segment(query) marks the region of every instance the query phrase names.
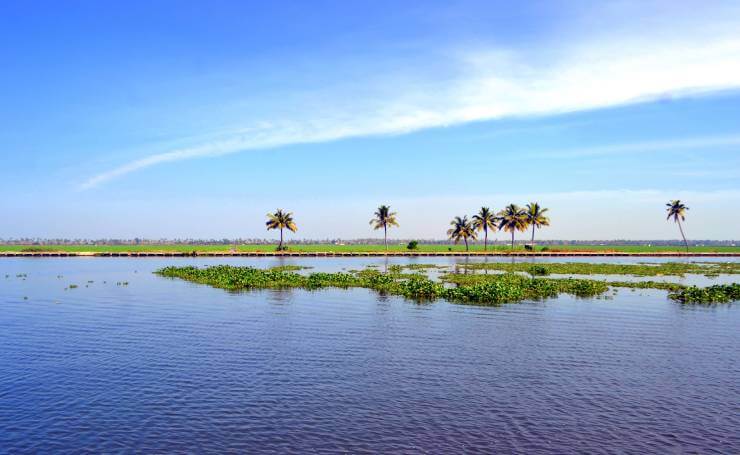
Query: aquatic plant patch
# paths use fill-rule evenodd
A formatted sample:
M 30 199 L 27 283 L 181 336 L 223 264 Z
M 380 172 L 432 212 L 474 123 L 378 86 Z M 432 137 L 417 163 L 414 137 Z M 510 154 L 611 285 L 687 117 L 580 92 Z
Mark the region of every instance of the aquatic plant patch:
M 680 290 L 670 293 L 669 297 L 674 300 L 686 304 L 701 304 L 724 303 L 736 301 L 740 300 L 740 283 L 733 283 L 728 285 L 715 285 L 703 288 L 692 286 L 686 287 Z
M 277 271 L 294 271 L 311 269 L 314 268 L 310 266 L 292 265 L 283 265 L 279 266 L 272 267 L 268 270 Z
M 615 281 L 584 279 L 577 279 L 577 282 L 584 282 L 599 283 L 594 286 L 602 286 L 624 288 L 653 289 L 673 291 L 679 291 L 687 286 L 678 283 L 651 281 Z M 442 282 L 454 284 L 462 286 L 469 285 L 473 285 L 501 280 L 501 277 L 512 273 L 496 274 L 462 273 L 450 273 L 440 276 Z M 547 278 L 551 281 L 566 282 L 576 279 L 568 278 Z M 541 277 L 538 281 L 545 281 Z
M 391 272 L 382 272 L 372 269 L 349 272 L 318 272 L 302 275 L 291 271 L 222 265 L 208 267 L 167 267 L 154 272 L 160 276 L 180 279 L 230 290 L 269 289 L 300 289 L 313 290 L 325 288 L 363 288 L 373 290 L 383 294 L 396 295 L 419 301 L 445 299 L 452 302 L 485 305 L 495 305 L 530 300 L 541 300 L 567 294 L 579 297 L 595 297 L 603 295 L 612 287 L 649 288 L 673 291 L 669 296 L 674 300 L 693 303 L 726 302 L 738 300 L 740 293 L 738 284 L 705 288 L 687 288 L 679 284 L 655 282 L 611 282 L 591 279 L 530 277 L 515 273 L 491 274 L 444 274 L 439 281 L 434 281 L 419 273 L 401 273 L 402 268 L 393 268 Z
M 534 276 L 544 276 L 554 274 L 583 275 L 621 275 L 644 276 L 659 276 L 663 275 L 680 276 L 687 274 L 698 274 L 714 276 L 721 274 L 740 274 L 740 262 L 695 262 L 681 263 L 677 262 L 626 264 L 604 263 L 585 263 L 581 262 L 547 263 L 535 264 L 524 262 L 514 263 L 493 262 L 489 263 L 477 263 L 459 264 L 458 267 L 468 270 L 493 270 L 498 271 L 527 273 Z
M 298 288 L 312 290 L 330 287 L 341 288 L 353 287 L 371 289 L 381 293 L 401 296 L 420 301 L 442 298 L 450 301 L 492 305 L 523 300 L 536 300 L 553 297 L 561 293 L 565 293 L 585 297 L 595 296 L 606 292 L 609 286 L 590 280 L 566 279 L 558 280 L 529 278 L 515 274 L 507 274 L 495 275 L 494 281 L 451 287 L 445 287 L 443 283 L 434 281 L 421 274 L 400 273 L 398 268 L 386 273 L 370 269 L 350 273 L 344 272 L 329 273 L 321 272 L 302 275 L 288 271 L 219 265 L 211 267 L 199 268 L 190 266 L 184 267 L 167 267 L 154 272 L 161 276 L 182 279 L 193 282 L 231 290 L 256 289 Z

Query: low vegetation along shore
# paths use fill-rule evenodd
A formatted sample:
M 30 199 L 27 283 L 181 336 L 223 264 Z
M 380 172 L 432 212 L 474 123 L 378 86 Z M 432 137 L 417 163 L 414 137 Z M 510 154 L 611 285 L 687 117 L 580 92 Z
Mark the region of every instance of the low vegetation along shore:
M 255 252 L 273 253 L 278 251 L 278 245 L 256 244 L 232 246 L 220 244 L 209 245 L 149 244 L 147 245 L 0 245 L 0 252 L 17 253 L 52 253 L 56 252 L 73 253 L 180 253 L 184 254 L 201 253 L 246 253 Z M 590 253 L 610 252 L 621 253 L 656 253 L 684 253 L 683 248 L 670 246 L 614 245 L 546 245 L 536 247 L 530 251 L 553 253 L 573 253 L 577 252 Z M 323 244 L 290 244 L 288 251 L 302 253 L 382 253 L 386 251 L 384 245 L 345 245 Z M 465 247 L 461 245 L 427 244 L 417 244 L 413 250 L 405 244 L 388 245 L 388 252 L 403 252 L 436 253 L 455 252 L 465 252 Z M 690 248 L 692 253 L 740 254 L 740 246 L 695 246 Z M 512 252 L 510 246 L 488 244 L 488 253 L 505 254 Z M 484 253 L 484 245 L 470 245 L 470 253 Z M 528 252 L 523 246 L 517 246 L 513 251 L 517 253 Z
M 718 285 L 702 288 L 672 283 L 649 281 L 634 282 L 573 278 L 545 278 L 535 270 L 487 274 L 475 273 L 442 273 L 437 280 L 431 279 L 422 271 L 426 268 L 439 268 L 433 265 L 391 266 L 384 272 L 371 268 L 355 271 L 328 273 L 300 273 L 298 265 L 269 269 L 221 265 L 202 268 L 194 267 L 167 267 L 154 272 L 161 276 L 180 279 L 234 291 L 268 289 L 300 289 L 313 290 L 325 288 L 361 288 L 370 289 L 382 294 L 402 296 L 417 301 L 447 300 L 451 302 L 484 305 L 496 305 L 531 300 L 541 300 L 567 294 L 579 297 L 598 297 L 608 298 L 609 289 L 624 288 L 659 289 L 669 291 L 668 297 L 675 301 L 686 304 L 703 304 L 732 302 L 740 299 L 740 284 Z M 638 271 L 644 265 L 636 265 L 634 270 L 623 269 L 617 274 L 640 276 Z M 678 275 L 679 266 L 688 264 L 678 264 L 670 269 Z M 738 273 L 737 268 L 726 268 L 733 271 L 721 273 Z M 550 264 L 558 266 L 567 264 Z

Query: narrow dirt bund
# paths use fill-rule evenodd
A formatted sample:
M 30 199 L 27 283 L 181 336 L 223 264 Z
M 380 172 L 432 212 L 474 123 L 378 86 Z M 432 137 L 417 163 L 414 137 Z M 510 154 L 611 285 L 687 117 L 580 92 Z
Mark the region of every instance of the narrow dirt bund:
M 279 252 L 176 252 L 171 252 L 0 252 L 0 257 L 195 257 L 337 257 L 431 257 L 460 256 L 539 257 L 689 257 L 740 257 L 740 253 L 729 252 L 725 253 L 709 252 L 688 253 L 676 252 L 536 252 L 377 252 L 302 252 L 297 251 Z

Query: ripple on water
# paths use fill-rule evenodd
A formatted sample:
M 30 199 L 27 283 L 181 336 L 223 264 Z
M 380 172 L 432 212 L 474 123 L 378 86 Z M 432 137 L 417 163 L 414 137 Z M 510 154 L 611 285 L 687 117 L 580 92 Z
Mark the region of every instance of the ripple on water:
M 619 292 L 613 300 L 559 299 L 489 308 L 434 303 L 420 306 L 397 298 L 381 298 L 368 290 L 229 292 L 157 277 L 147 273 L 174 260 L 66 259 L 0 261 L 1 274 L 28 273 L 27 280 L 7 279 L 0 286 L 0 452 L 77 452 L 81 447 L 91 451 L 194 452 L 457 452 L 462 451 L 543 453 L 564 451 L 740 453 L 739 322 L 738 306 L 686 307 L 669 302 L 660 291 Z M 63 291 L 65 284 L 93 281 L 88 288 Z M 357 267 L 334 259 L 330 267 Z M 330 266 L 317 259 L 316 269 Z

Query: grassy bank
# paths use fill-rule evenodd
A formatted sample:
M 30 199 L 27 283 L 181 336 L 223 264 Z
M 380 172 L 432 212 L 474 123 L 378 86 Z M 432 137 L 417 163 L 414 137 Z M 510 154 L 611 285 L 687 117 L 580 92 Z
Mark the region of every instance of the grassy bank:
M 102 253 L 109 252 L 113 253 L 136 252 L 171 252 L 190 253 L 194 251 L 199 252 L 228 252 L 234 249 L 239 252 L 275 252 L 278 245 L 239 245 L 235 247 L 227 245 L 164 245 L 47 245 L 41 246 L 19 245 L 0 245 L 0 252 L 21 252 L 25 251 L 36 252 L 93 252 Z M 681 253 L 685 251 L 682 246 L 638 246 L 628 245 L 622 246 L 606 245 L 560 245 L 558 246 L 537 246 L 534 251 L 565 252 L 612 252 L 635 253 L 658 253 L 677 252 Z M 292 245 L 288 244 L 289 251 L 304 252 L 381 252 L 385 251 L 383 245 L 342 245 L 320 244 Z M 691 247 L 688 251 L 696 253 L 740 253 L 740 246 L 704 246 L 700 247 Z M 463 252 L 466 248 L 462 245 L 430 245 L 420 244 L 415 251 L 420 252 Z M 493 246 L 489 245 L 488 250 L 503 253 L 512 251 L 509 247 L 500 244 Z M 389 245 L 389 251 L 398 252 L 409 252 L 405 245 Z M 483 245 L 471 245 L 470 250 L 474 252 L 480 252 L 484 250 Z M 516 246 L 515 251 L 525 251 L 524 247 Z

